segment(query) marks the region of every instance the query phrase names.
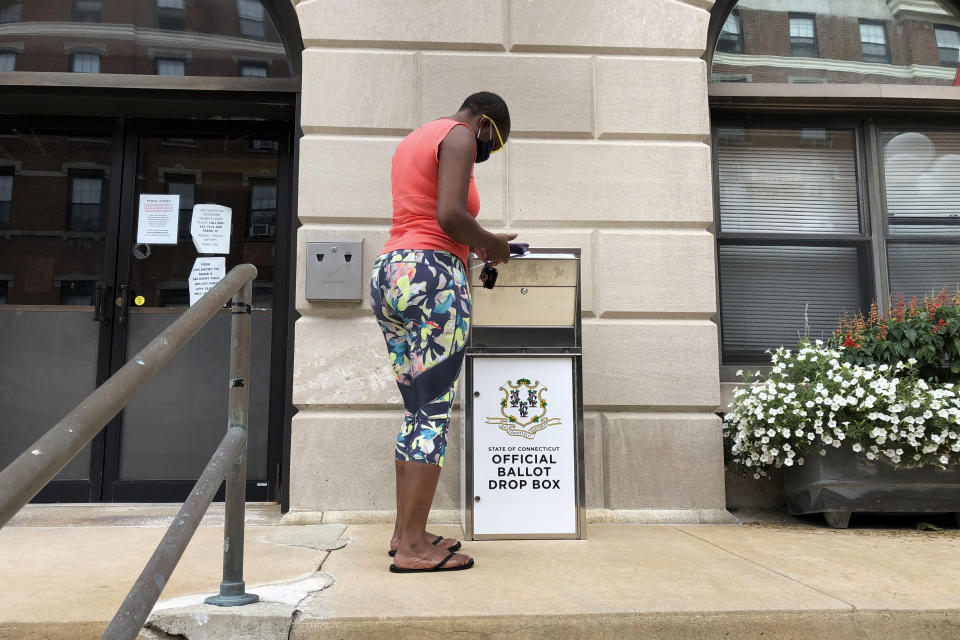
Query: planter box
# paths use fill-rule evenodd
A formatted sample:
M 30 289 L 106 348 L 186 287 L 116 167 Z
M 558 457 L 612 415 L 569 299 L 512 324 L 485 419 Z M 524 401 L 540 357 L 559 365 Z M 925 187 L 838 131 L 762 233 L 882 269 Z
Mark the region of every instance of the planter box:
M 828 448 L 826 456 L 813 455 L 806 458 L 804 465 L 784 468 L 784 486 L 789 512 L 794 515 L 816 513 L 823 513 L 829 525 L 834 528 L 847 528 L 851 512 L 894 513 L 954 513 L 960 522 L 960 469 L 941 471 L 935 468 L 900 470 L 882 461 L 870 461 L 845 446 L 840 449 Z

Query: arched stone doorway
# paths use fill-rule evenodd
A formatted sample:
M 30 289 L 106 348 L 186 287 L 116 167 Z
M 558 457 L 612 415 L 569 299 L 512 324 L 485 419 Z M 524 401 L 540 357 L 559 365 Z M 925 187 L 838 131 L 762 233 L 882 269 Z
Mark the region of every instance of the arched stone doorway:
M 248 497 L 254 501 L 279 498 L 287 388 L 287 353 L 293 235 L 294 138 L 302 43 L 291 3 L 280 0 L 155 0 L 151 2 L 100 0 L 42 3 L 2 0 L 0 4 L 0 85 L 5 96 L 0 112 L 0 321 L 5 346 L 0 352 L 0 403 L 8 415 L 0 429 L 0 466 L 4 466 L 190 305 L 189 276 L 201 257 L 227 270 L 243 261 L 256 264 Z M 37 498 L 41 501 L 182 501 L 226 426 L 227 315 L 217 316 Z M 215 204 L 230 209 L 231 229 L 226 249 L 200 251 L 190 236 L 194 205 Z M 162 201 L 170 210 L 165 231 L 151 235 L 146 229 L 145 201 Z

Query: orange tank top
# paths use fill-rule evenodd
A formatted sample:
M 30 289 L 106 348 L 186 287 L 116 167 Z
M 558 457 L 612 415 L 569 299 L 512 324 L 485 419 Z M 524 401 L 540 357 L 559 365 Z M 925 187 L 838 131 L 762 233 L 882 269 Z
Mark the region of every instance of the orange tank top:
M 454 127 L 468 125 L 449 118 L 443 118 L 426 124 L 411 133 L 400 142 L 393 156 L 391 175 L 393 203 L 393 213 L 390 237 L 380 254 L 396 250 L 417 249 L 448 251 L 459 258 L 466 264 L 470 247 L 457 242 L 443 231 L 437 220 L 438 154 L 439 145 Z M 480 211 L 479 197 L 471 170 L 467 201 L 467 212 L 475 218 Z

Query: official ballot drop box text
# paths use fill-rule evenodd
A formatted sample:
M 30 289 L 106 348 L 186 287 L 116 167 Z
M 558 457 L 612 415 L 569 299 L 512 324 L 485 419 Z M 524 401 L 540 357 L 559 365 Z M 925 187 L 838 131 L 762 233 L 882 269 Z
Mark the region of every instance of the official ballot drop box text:
M 479 278 L 481 265 L 474 260 L 470 273 L 473 301 L 470 338 L 465 355 L 463 395 L 464 412 L 462 521 L 467 539 L 578 539 L 584 537 L 583 422 L 581 367 L 580 249 L 538 249 L 498 266 L 499 275 L 494 289 L 485 289 Z

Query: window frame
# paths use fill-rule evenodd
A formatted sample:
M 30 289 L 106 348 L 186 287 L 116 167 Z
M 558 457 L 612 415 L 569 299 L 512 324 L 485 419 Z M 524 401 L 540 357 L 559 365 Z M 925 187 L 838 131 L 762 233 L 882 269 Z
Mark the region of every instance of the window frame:
M 171 7 L 164 7 L 160 6 L 160 0 L 155 0 L 154 5 L 154 11 L 157 28 L 168 31 L 186 31 L 186 3 L 182 2 L 183 6 L 179 8 Z
M 891 235 L 887 202 L 886 177 L 883 165 L 882 132 L 886 129 L 897 129 L 910 132 L 941 131 L 960 132 L 960 125 L 940 117 L 915 117 L 901 118 L 885 117 L 876 119 L 874 125 L 874 134 L 876 138 L 874 164 L 877 169 L 877 198 L 879 206 L 878 219 L 881 229 L 878 253 L 882 267 L 882 289 L 878 291 L 878 307 L 882 298 L 884 310 L 890 305 L 890 279 L 888 259 L 889 247 L 893 245 L 915 244 L 920 245 L 960 245 L 960 220 L 952 221 L 958 228 L 958 233 L 951 235 L 938 234 L 931 232 L 921 234 Z
M 172 56 L 159 56 L 154 59 L 154 67 L 155 75 L 173 77 L 183 77 L 187 75 L 187 61 L 185 58 Z M 160 66 L 162 62 L 178 62 L 182 64 L 183 68 L 183 73 L 179 74 L 160 74 Z
M 256 0 L 236 0 L 235 5 L 237 13 L 238 27 L 238 35 L 242 38 L 248 38 L 261 40 L 266 38 L 266 8 L 263 3 Z M 240 6 L 245 2 L 255 2 L 259 7 L 264 14 L 259 20 L 244 16 Z M 244 26 L 249 24 L 259 24 L 259 30 L 255 33 L 248 33 Z
M 2 10 L 0 10 L 0 18 L 4 18 L 3 14 L 8 12 L 12 19 L 0 19 L 0 24 L 10 24 L 20 22 L 22 21 L 23 0 L 14 0 L 11 4 Z
M 876 64 L 892 64 L 891 51 L 888 26 L 888 21 L 866 19 L 860 18 L 858 21 L 858 35 L 860 40 L 861 60 L 864 62 Z M 885 51 L 883 60 L 875 59 L 868 59 L 867 55 L 872 56 L 874 54 L 867 54 L 864 50 L 864 44 L 878 45 L 880 43 L 871 43 L 863 41 L 862 27 L 867 25 L 874 26 L 879 26 L 882 31 L 884 39 L 883 47 Z M 879 58 L 878 55 L 873 57 Z
M 90 0 L 73 0 L 72 5 L 72 21 L 75 23 L 97 23 L 102 22 L 102 16 L 103 4 L 102 0 L 92 0 L 99 2 L 100 5 L 95 17 L 90 17 L 92 13 L 83 11 L 79 6 L 81 2 L 89 2 Z
M 277 177 L 251 177 L 249 180 L 249 192 L 248 199 L 247 216 L 244 233 L 245 240 L 250 241 L 274 241 L 276 236 L 276 226 L 278 211 L 277 203 L 279 198 Z M 272 233 L 268 235 L 253 235 L 252 230 L 254 222 L 254 213 L 264 211 L 273 211 L 273 220 L 271 224 L 274 228 Z M 256 187 L 265 187 L 272 186 L 274 194 L 274 208 L 270 209 L 254 208 L 254 196 Z
M 238 63 L 238 77 L 247 78 L 269 78 L 269 63 L 264 61 L 246 60 L 240 60 Z M 253 68 L 262 69 L 265 75 L 261 76 L 253 75 L 244 75 L 244 68 Z
M 724 339 L 724 306 L 721 292 L 720 247 L 729 246 L 840 247 L 856 248 L 858 258 L 858 279 L 861 307 L 865 310 L 875 297 L 876 275 L 874 261 L 875 205 L 870 199 L 866 182 L 869 176 L 867 134 L 863 121 L 839 116 L 826 117 L 814 115 L 807 117 L 772 115 L 756 116 L 712 109 L 711 157 L 714 198 L 714 225 L 717 250 L 717 306 L 721 370 L 742 366 L 756 366 L 769 362 L 769 356 L 762 350 L 735 350 L 727 348 Z M 849 130 L 853 132 L 858 209 L 859 233 L 790 233 L 734 232 L 723 231 L 721 220 L 718 145 L 718 130 L 722 127 L 793 129 L 812 128 Z
M 16 171 L 14 165 L 4 165 L 0 167 L 0 177 L 10 177 L 11 186 L 10 191 L 10 200 L 0 200 L 0 207 L 8 209 L 5 217 L 0 210 L 0 230 L 8 230 L 12 228 L 13 214 L 13 197 Z M 6 221 L 3 220 L 6 216 Z
M 102 73 L 102 54 L 98 51 L 84 50 L 72 51 L 68 57 L 69 65 L 69 72 L 95 75 Z M 82 55 L 97 56 L 97 71 L 76 71 L 74 68 L 76 64 L 77 57 Z
M 740 13 L 736 8 L 729 14 L 728 19 L 733 19 L 737 26 L 738 32 L 737 30 L 736 50 L 732 51 L 720 52 L 737 55 L 745 53 L 745 42 L 742 19 Z M 721 26 L 717 41 L 718 46 L 724 34 L 723 27 L 726 23 L 726 19 Z
M 4 48 L 0 48 L 0 56 L 5 56 L 9 55 L 13 57 L 13 65 L 11 69 L 6 71 L 0 70 L 0 72 L 8 73 L 11 72 L 16 72 L 17 57 L 20 52 L 14 49 Z
M 791 54 L 792 57 L 810 57 L 819 58 L 819 46 L 818 33 L 816 21 L 816 14 L 806 13 L 788 12 L 788 28 L 792 30 L 792 20 L 808 20 L 813 28 L 813 36 L 810 38 L 801 38 L 789 35 Z M 798 55 L 793 48 L 796 46 L 812 46 L 814 53 L 812 56 L 806 55 Z M 796 40 L 802 40 L 802 42 L 796 42 Z
M 106 172 L 101 169 L 67 169 L 67 194 L 66 207 L 67 205 L 65 228 L 67 232 L 82 233 L 103 233 L 106 221 L 105 216 L 105 195 L 109 196 L 109 186 L 104 184 L 106 180 Z M 95 203 L 75 203 L 73 199 L 74 193 L 74 185 L 73 181 L 78 178 L 92 178 L 100 180 L 100 197 L 99 204 L 98 224 L 96 229 L 76 228 L 74 218 L 74 205 L 89 205 Z
M 956 70 L 960 64 L 960 26 L 943 24 L 934 24 L 934 41 L 938 51 L 939 63 L 941 67 L 948 68 Z M 956 50 L 956 60 L 949 64 L 945 64 L 943 58 L 943 51 L 946 47 L 940 47 L 937 38 L 937 31 L 948 31 L 956 34 L 958 41 L 958 47 Z
M 189 184 L 193 189 L 193 204 L 188 208 L 182 207 L 182 198 L 178 205 L 178 240 L 188 240 L 192 237 L 191 232 L 192 210 L 197 201 L 197 187 L 199 180 L 199 176 L 193 173 L 183 172 L 178 172 L 174 170 L 165 171 L 163 176 L 164 192 L 168 195 L 172 193 L 169 187 L 170 184 Z M 185 216 L 184 212 L 189 212 L 189 215 Z

